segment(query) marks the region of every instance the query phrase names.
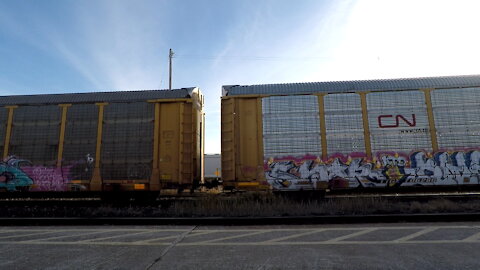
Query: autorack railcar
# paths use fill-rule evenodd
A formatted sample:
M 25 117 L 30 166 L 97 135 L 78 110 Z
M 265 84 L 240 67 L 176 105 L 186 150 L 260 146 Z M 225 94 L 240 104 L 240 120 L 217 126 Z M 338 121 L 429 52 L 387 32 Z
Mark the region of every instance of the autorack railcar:
M 190 188 L 203 181 L 203 135 L 204 131 L 203 96 L 198 88 L 184 88 L 171 90 L 124 91 L 87 93 L 5 96 L 0 98 L 0 147 L 0 151 L 3 155 L 3 160 L 0 164 L 0 189 L 8 191 L 92 191 L 97 192 L 120 191 L 159 191 L 163 189 L 172 189 Z
M 222 174 L 224 186 L 243 189 L 249 187 L 279 190 L 322 190 L 335 189 L 478 185 L 480 180 L 480 75 L 397 79 L 279 84 L 257 85 L 224 85 L 221 104 L 222 146 Z

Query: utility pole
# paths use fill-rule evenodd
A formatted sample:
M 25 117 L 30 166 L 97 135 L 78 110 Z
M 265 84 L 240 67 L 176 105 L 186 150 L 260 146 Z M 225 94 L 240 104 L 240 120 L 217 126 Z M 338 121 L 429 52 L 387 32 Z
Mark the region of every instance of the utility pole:
M 172 90 L 172 60 L 174 53 L 170 47 L 169 54 L 169 90 Z

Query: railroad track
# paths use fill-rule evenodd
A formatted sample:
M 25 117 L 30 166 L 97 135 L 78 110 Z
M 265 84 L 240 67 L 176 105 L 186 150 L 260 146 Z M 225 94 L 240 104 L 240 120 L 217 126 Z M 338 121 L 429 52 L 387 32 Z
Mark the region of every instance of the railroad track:
M 31 197 L 27 196 L 3 197 L 0 196 L 0 207 L 7 204 L 28 203 L 38 203 L 53 204 L 57 203 L 68 204 L 75 204 L 79 203 L 96 204 L 100 203 L 111 204 L 119 203 L 120 204 L 133 204 L 137 203 L 142 204 L 161 204 L 162 202 L 173 201 L 199 200 L 207 198 L 233 198 L 249 192 L 235 193 L 226 192 L 226 193 L 209 194 L 205 193 L 192 194 L 188 193 L 176 195 L 161 196 L 153 200 L 147 201 L 137 201 L 133 198 L 121 198 L 117 201 L 111 199 L 106 201 L 99 197 L 94 196 L 84 197 L 60 197 L 43 197 L 39 196 Z M 408 193 L 404 192 L 394 193 L 328 193 L 323 196 L 316 193 L 308 193 L 296 192 L 279 194 L 279 196 L 283 196 L 287 198 L 313 200 L 313 199 L 324 200 L 340 199 L 361 198 L 395 199 L 406 200 L 445 199 L 480 199 L 480 191 L 469 191 L 465 192 L 422 192 Z
M 273 210 L 252 214 L 258 217 L 235 217 L 238 200 L 233 193 L 223 196 L 219 194 L 212 198 L 219 199 L 212 204 L 223 204 L 232 209 L 223 216 L 217 212 L 211 211 L 212 203 L 206 196 L 192 196 L 186 197 L 166 196 L 149 203 L 132 201 L 112 202 L 106 202 L 97 197 L 55 198 L 0 198 L 0 225 L 49 225 L 126 224 L 189 224 L 218 225 L 241 224 L 245 225 L 254 224 L 310 224 L 333 223 L 398 222 L 468 221 L 475 221 L 480 220 L 480 192 L 436 192 L 438 193 L 368 194 L 329 194 L 323 198 L 310 201 L 292 199 L 291 203 L 284 198 L 278 197 L 261 203 L 272 206 Z M 305 212 L 299 216 L 297 210 L 304 207 L 310 207 L 311 212 Z M 412 202 L 417 204 L 416 210 L 408 210 Z M 243 216 L 253 208 L 247 208 L 247 212 L 239 210 L 239 216 Z M 186 210 L 183 212 L 170 211 L 172 207 Z M 202 205 L 201 213 L 196 211 L 198 205 Z M 281 204 L 278 209 L 274 208 L 277 201 Z M 425 211 L 417 209 L 419 205 L 425 207 Z M 439 208 L 431 208 L 430 205 L 439 205 Z M 253 201 L 252 205 L 259 206 L 258 202 Z M 284 211 L 285 205 L 292 206 Z M 446 209 L 445 205 L 454 207 Z M 376 211 L 377 206 L 382 212 Z M 398 210 L 406 209 L 405 213 Z M 323 212 L 316 210 L 324 208 Z M 187 215 L 190 218 L 180 218 Z M 176 204 L 181 201 L 185 203 Z

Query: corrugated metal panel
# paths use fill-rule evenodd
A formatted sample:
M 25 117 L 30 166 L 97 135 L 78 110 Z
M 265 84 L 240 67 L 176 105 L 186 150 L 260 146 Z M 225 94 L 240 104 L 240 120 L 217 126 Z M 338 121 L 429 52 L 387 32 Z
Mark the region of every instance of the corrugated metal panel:
M 28 106 L 16 108 L 14 114 L 13 121 L 12 136 L 10 142 L 9 155 L 14 155 L 30 161 L 35 165 L 40 165 L 51 166 L 55 165 L 58 151 L 59 130 L 61 117 L 61 107 L 54 105 L 48 106 Z
M 163 99 L 186 98 L 190 98 L 192 91 L 196 88 L 181 88 L 183 89 L 167 90 L 154 90 L 132 91 L 100 92 L 83 93 L 63 94 L 28 95 L 10 96 L 0 96 L 0 105 L 11 105 L 34 104 L 50 104 L 73 103 L 113 102 L 123 102 L 142 101 L 152 99 Z
M 71 165 L 72 167 L 70 171 L 72 179 L 83 180 L 88 180 L 92 178 L 94 160 L 92 160 L 95 156 L 97 131 L 98 113 L 98 106 L 91 104 L 79 104 L 68 107 L 63 156 L 63 165 Z
M 152 170 L 153 142 L 154 104 L 143 102 L 136 103 L 113 103 L 105 106 L 104 124 L 103 129 L 102 144 L 101 167 L 103 180 L 124 180 L 149 179 Z
M 328 154 L 342 153 L 342 154 L 347 155 L 353 152 L 365 152 L 362 116 L 362 111 L 360 102 L 360 98 L 358 94 L 341 94 L 343 95 L 334 94 L 325 96 L 325 113 L 327 133 Z
M 319 156 L 321 155 L 320 123 L 319 119 L 318 97 L 311 95 L 303 96 L 283 96 L 262 98 L 264 155 L 267 159 L 272 157 L 293 156 L 302 156 L 309 154 Z
M 250 94 L 267 95 L 303 94 L 324 92 L 325 93 L 366 91 L 383 90 L 411 90 L 425 88 L 454 88 L 480 86 L 480 75 L 469 75 L 465 76 L 454 76 L 436 77 L 414 78 L 393 79 L 373 80 L 344 81 L 322 82 L 300 83 L 278 84 L 252 85 L 229 85 L 223 86 L 223 96 L 246 95 Z
M 2 108 L 1 110 L 0 108 L 0 153 L 4 154 L 3 153 L 4 149 L 4 145 L 6 129 L 8 116 L 8 109 L 6 109 Z
M 235 180 L 236 174 L 235 169 L 236 157 L 236 153 L 240 151 L 239 147 L 235 142 L 235 134 L 236 130 L 235 123 L 235 99 L 222 99 L 221 102 L 221 154 L 222 152 L 221 158 L 222 162 L 221 166 L 222 170 L 222 181 L 231 181 Z
M 432 91 L 432 104 L 438 141 L 440 149 L 444 148 L 455 148 L 478 147 L 480 142 L 480 88 L 470 88 L 466 89 L 456 90 L 449 89 Z
M 193 159 L 195 158 L 194 149 L 194 130 L 195 130 L 193 122 L 193 112 L 191 103 L 181 103 L 181 111 L 182 115 L 181 122 L 181 139 L 180 158 L 179 162 L 181 166 L 180 171 L 180 180 L 182 184 L 191 184 L 193 179 L 193 172 L 194 168 Z
M 407 93 L 403 92 L 389 92 L 371 93 L 367 95 L 368 115 L 371 138 L 372 151 L 374 154 L 379 151 L 391 151 L 409 153 L 414 150 L 427 150 L 431 152 L 432 148 L 429 130 L 429 126 L 424 94 L 420 91 L 410 91 Z

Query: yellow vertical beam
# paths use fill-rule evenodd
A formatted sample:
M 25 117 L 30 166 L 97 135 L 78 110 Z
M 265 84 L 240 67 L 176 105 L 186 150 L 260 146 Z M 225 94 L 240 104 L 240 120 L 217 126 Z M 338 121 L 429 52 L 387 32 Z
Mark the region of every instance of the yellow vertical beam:
M 178 155 L 178 182 L 179 184 L 183 184 L 183 180 L 184 182 L 182 171 L 183 173 L 183 165 L 182 167 L 183 161 L 183 152 L 184 132 L 183 128 L 184 114 L 184 105 L 183 103 L 179 103 L 179 128 Z
M 434 119 L 433 109 L 432 105 L 431 96 L 431 91 L 434 89 L 421 89 L 424 93 L 428 119 L 429 123 L 429 128 L 431 140 L 432 148 L 433 152 L 437 152 L 438 150 L 438 145 L 436 127 Z
M 5 136 L 4 147 L 3 157 L 4 159 L 7 158 L 9 150 L 9 147 L 11 135 L 12 130 L 13 120 L 14 109 L 18 107 L 19 106 L 13 105 L 15 106 L 7 106 L 4 108 L 8 109 L 8 114 L 7 127 Z
M 241 106 L 240 99 L 237 98 L 233 99 L 233 106 L 234 110 L 232 116 L 233 130 L 239 133 L 233 133 L 232 137 L 233 139 L 233 143 L 234 167 L 234 181 L 236 182 L 243 179 L 242 178 L 241 164 L 242 160 L 241 153 L 243 145 L 242 145 L 240 140 L 242 136 L 244 131 L 242 131 L 240 123 L 241 114 L 242 110 L 240 104 Z
M 66 125 L 67 115 L 67 111 L 71 104 L 58 104 L 60 105 L 58 106 L 62 108 L 62 113 L 60 129 L 59 142 L 58 146 L 57 163 L 57 167 L 61 167 L 62 160 L 63 158 L 64 142 Z
M 156 102 L 154 105 L 154 130 L 153 153 L 153 158 L 152 173 L 150 181 L 150 190 L 160 190 L 160 184 L 159 163 L 159 154 L 160 124 L 160 103 Z
M 257 110 L 256 114 L 257 118 L 257 155 L 258 153 L 257 160 L 257 181 L 261 181 L 265 180 L 264 169 L 264 154 L 263 133 L 263 117 L 262 102 L 262 98 L 260 97 L 258 98 L 257 99 Z
M 229 186 L 233 183 L 236 178 L 236 157 L 235 153 L 239 151 L 236 149 L 235 138 L 235 130 L 236 132 L 234 121 L 235 123 L 235 99 L 233 98 L 226 99 L 222 97 L 221 102 L 221 153 L 222 151 L 221 160 L 222 179 L 225 186 Z
M 372 156 L 371 142 L 369 126 L 368 113 L 367 103 L 366 96 L 369 92 L 357 92 L 360 96 L 361 102 L 362 115 L 364 134 L 364 141 L 367 158 L 371 160 Z
M 202 121 L 201 128 L 201 151 L 200 149 L 201 157 L 201 181 L 203 183 L 205 183 L 204 179 L 205 171 L 205 159 L 204 161 L 205 153 L 205 115 L 202 108 L 201 112 L 201 117 Z M 203 109 L 203 95 L 202 97 L 202 107 Z
M 101 150 L 102 136 L 103 130 L 104 108 L 108 103 L 95 103 L 98 107 L 98 112 L 97 135 L 96 147 L 95 162 L 95 166 L 93 171 L 93 175 L 92 179 L 90 183 L 90 190 L 93 191 L 101 191 L 102 187 L 102 183 L 100 167 Z
M 324 98 L 326 94 L 319 94 L 317 95 L 318 99 L 319 113 L 320 125 L 321 145 L 322 155 L 322 159 L 326 160 L 328 156 L 327 133 L 326 126 L 325 113 Z

